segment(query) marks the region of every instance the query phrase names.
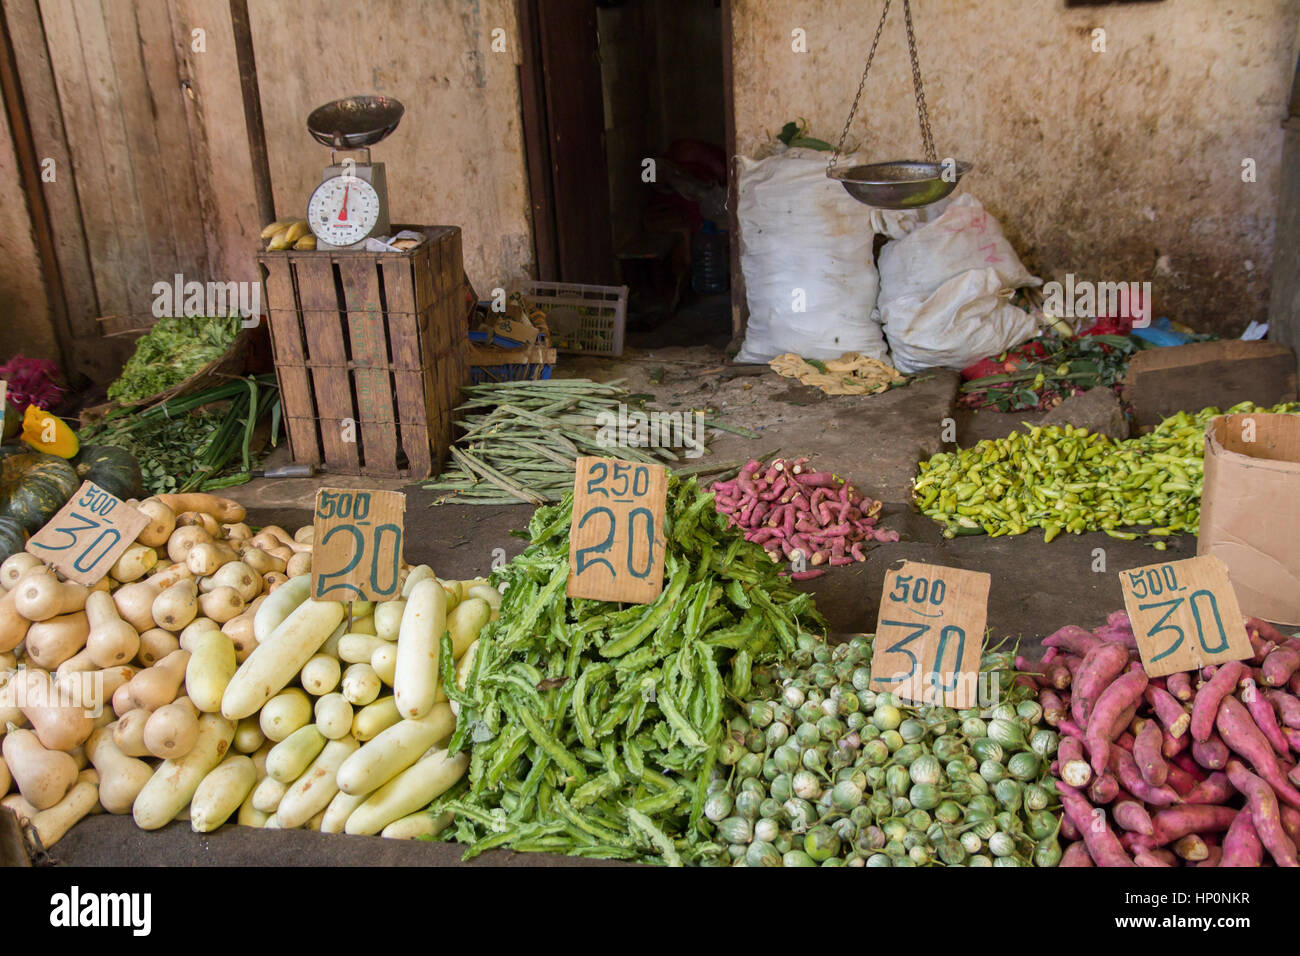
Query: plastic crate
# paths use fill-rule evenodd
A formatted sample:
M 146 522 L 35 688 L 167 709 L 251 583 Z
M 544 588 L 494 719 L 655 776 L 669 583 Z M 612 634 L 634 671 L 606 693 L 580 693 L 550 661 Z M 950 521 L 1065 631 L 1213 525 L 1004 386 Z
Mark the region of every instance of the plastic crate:
M 527 346 L 503 349 L 490 344 L 491 332 L 471 330 L 466 356 L 470 369 L 471 383 L 549 379 L 554 369 L 556 358 L 556 350 L 550 346 L 550 338 L 544 318 L 538 317 L 537 321 L 540 334 L 536 342 Z
M 619 357 L 623 351 L 628 291 L 628 286 L 608 286 L 536 281 L 521 284 L 520 290 L 529 306 L 540 310 L 545 314 L 550 331 L 552 346 L 561 352 Z

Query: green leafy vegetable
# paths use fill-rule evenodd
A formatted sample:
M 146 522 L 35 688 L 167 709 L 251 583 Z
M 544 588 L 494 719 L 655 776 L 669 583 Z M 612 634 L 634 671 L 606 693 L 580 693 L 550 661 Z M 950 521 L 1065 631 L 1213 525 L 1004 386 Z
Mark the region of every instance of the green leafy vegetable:
M 238 335 L 242 323 L 238 316 L 224 317 L 180 317 L 159 319 L 150 331 L 137 342 L 135 350 L 118 379 L 108 387 L 108 398 L 122 404 L 132 404 L 179 384 L 225 353 Z

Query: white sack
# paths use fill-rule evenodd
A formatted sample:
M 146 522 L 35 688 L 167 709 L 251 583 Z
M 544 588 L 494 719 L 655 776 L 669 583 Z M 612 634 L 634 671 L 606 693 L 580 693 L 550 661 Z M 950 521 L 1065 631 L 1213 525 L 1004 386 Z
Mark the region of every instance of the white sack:
M 885 245 L 879 256 L 880 302 L 933 293 L 949 280 L 970 270 L 994 269 L 1006 289 L 1041 285 L 1041 280 L 1028 272 L 1003 234 L 999 224 L 971 194 L 963 193 L 952 200 L 940 216 L 911 230 L 908 234 Z
M 762 159 L 739 158 L 738 203 L 742 270 L 745 280 L 749 317 L 745 341 L 736 361 L 762 364 L 788 351 L 807 358 L 830 359 L 849 351 L 884 360 L 887 347 L 874 315 L 879 280 L 872 258 L 874 233 L 868 209 L 848 195 L 841 184 L 826 177 L 827 154 L 797 147 L 783 150 Z M 795 311 L 797 291 L 801 289 L 803 311 Z
M 1036 321 L 1030 314 L 1007 303 L 1011 293 L 996 267 L 968 270 L 946 281 L 932 294 L 910 294 L 882 303 L 881 318 L 892 352 L 894 366 L 901 372 L 910 373 L 933 367 L 962 369 L 981 358 L 998 354 L 1032 337 L 1036 332 Z

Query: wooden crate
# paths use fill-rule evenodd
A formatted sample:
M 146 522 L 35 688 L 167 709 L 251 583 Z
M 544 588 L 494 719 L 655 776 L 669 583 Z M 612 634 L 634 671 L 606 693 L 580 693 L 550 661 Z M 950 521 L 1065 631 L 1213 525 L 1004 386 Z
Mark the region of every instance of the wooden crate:
M 284 416 L 295 461 L 314 464 L 334 473 L 417 479 L 439 471 L 452 439 L 452 411 L 469 376 L 466 356 L 469 290 L 463 268 L 459 226 L 397 227 L 423 231 L 428 239 L 407 253 L 377 253 L 347 250 L 261 252 L 259 257 Z

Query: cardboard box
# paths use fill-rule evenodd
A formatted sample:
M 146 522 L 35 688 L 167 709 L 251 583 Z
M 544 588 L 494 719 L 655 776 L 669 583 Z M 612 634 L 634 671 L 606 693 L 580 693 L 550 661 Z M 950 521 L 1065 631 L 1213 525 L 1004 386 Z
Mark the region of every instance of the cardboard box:
M 1197 554 L 1213 554 L 1225 562 L 1243 613 L 1277 624 L 1300 625 L 1300 415 L 1241 414 L 1215 417 L 1207 426 L 1204 482 Z
M 1197 411 L 1210 405 L 1225 409 L 1247 399 L 1265 407 L 1297 399 L 1296 355 L 1287 347 L 1268 341 L 1221 340 L 1209 342 L 1144 350 L 1131 357 L 1126 376 L 1124 398 L 1133 404 L 1138 426 L 1145 430 L 1180 410 Z

